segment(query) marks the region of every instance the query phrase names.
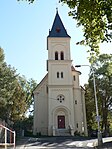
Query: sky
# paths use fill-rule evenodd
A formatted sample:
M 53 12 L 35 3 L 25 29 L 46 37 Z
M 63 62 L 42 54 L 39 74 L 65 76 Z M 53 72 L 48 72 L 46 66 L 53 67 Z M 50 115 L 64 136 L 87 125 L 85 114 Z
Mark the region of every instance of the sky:
M 71 37 L 70 50 L 71 48 L 71 58 L 73 61 L 72 63 L 74 66 L 79 64 L 88 65 L 89 65 L 88 58 L 87 60 L 88 55 L 87 50 L 88 48 L 84 46 L 76 45 L 77 42 L 82 40 L 83 38 L 83 32 L 81 27 L 79 28 L 77 27 L 76 22 L 72 17 L 68 16 L 69 9 L 67 5 L 63 5 L 58 3 L 58 0 L 46 0 L 44 1 L 40 0 L 36 1 L 32 4 L 28 4 L 28 2 L 22 1 L 18 2 L 17 0 L 1 0 L 0 3 L 0 46 L 4 51 L 5 57 L 5 61 L 17 70 L 17 73 L 20 73 L 20 75 L 24 75 L 27 79 L 34 78 L 32 79 L 36 80 L 38 84 L 45 75 L 47 73 L 46 68 L 46 60 L 48 59 L 47 42 L 47 38 L 49 31 L 49 29 L 51 29 L 56 13 L 56 8 L 58 8 L 58 11 L 62 21 L 64 25 L 67 30 L 67 32 Z M 80 81 L 80 85 L 82 85 L 83 86 L 86 82 L 87 83 L 89 71 L 89 67 L 82 67 L 77 69 L 77 70 L 81 71 Z M 101 49 L 102 53 L 112 53 L 112 43 L 107 43 L 109 44 L 104 43 L 106 44 L 101 45 Z

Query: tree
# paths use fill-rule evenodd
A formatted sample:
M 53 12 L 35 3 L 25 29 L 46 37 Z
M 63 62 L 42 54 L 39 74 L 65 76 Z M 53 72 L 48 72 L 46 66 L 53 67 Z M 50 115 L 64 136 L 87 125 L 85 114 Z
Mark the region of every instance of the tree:
M 111 41 L 112 37 L 112 32 L 109 31 L 112 31 L 112 0 L 60 0 L 60 2 L 66 3 L 71 10 L 69 13 L 69 15 L 73 17 L 77 22 L 77 25 L 78 27 L 81 26 L 83 27 L 83 33 L 84 31 L 83 37 L 84 35 L 84 40 L 83 40 L 77 43 L 80 44 L 88 45 L 90 48 L 89 53 L 90 51 L 91 56 L 95 54 L 99 54 L 99 43 L 102 42 L 107 41 L 107 42 Z
M 112 55 L 110 54 L 111 55 L 105 54 L 103 54 L 98 57 L 100 58 L 97 58 L 94 64 L 94 71 L 96 83 L 97 96 L 98 100 L 98 106 L 99 112 L 102 118 L 101 126 L 102 130 L 105 134 L 109 133 L 110 113 L 112 113 L 112 80 Z M 87 115 L 94 115 L 95 112 L 95 108 L 92 112 L 91 109 L 88 107 L 93 107 L 90 105 L 95 104 L 93 101 L 94 97 L 93 96 L 94 92 L 93 85 L 93 79 L 92 74 L 89 79 L 89 83 L 90 84 L 86 85 L 86 97 L 87 111 Z M 89 126 L 93 126 L 90 122 L 93 118 L 92 116 L 91 118 L 87 116 L 88 118 L 88 120 Z
M 86 90 L 85 95 L 86 103 L 86 107 L 87 121 L 88 133 L 90 136 L 91 130 L 98 128 L 97 127 L 97 126 L 95 122 L 95 118 L 96 112 L 95 106 L 92 105 L 95 105 L 94 94 L 93 85 L 93 81 L 91 85 L 90 81 L 89 80 L 89 84 L 85 84 L 85 92 Z
M 24 94 L 23 90 L 19 84 L 17 78 L 16 70 L 9 65 L 9 66 L 5 63 L 3 63 L 2 68 L 0 70 L 0 93 L 1 97 L 0 98 L 1 98 L 0 102 L 1 100 L 0 113 L 0 117 L 6 121 L 7 123 L 9 120 L 14 121 L 24 114 L 25 112 L 25 105 L 26 107 L 25 98 L 25 92 Z
M 101 54 L 103 55 L 100 55 L 98 60 L 96 60 L 95 67 L 99 68 L 96 71 L 95 69 L 95 73 L 97 76 L 97 91 L 98 89 L 97 95 L 100 101 L 101 101 L 100 110 L 102 117 L 102 129 L 105 133 L 106 134 L 107 134 L 109 130 L 108 131 L 108 127 L 109 113 L 112 112 L 112 108 L 111 110 L 112 104 L 112 55 L 110 54 L 111 55 L 105 54 Z
M 26 1 L 30 3 L 32 3 L 36 0 L 16 0 L 19 1 Z
M 14 122 L 16 121 L 24 118 L 26 113 L 33 101 L 31 100 L 33 100 L 32 96 L 32 92 L 36 85 L 36 81 L 35 81 L 32 79 L 31 78 L 28 82 L 25 78 L 26 77 L 21 77 L 18 73 L 17 75 L 16 69 L 11 67 L 11 66 L 6 64 L 6 62 L 4 62 L 4 56 L 3 49 L 0 48 L 0 118 L 4 119 L 7 123 L 9 120 Z
M 25 93 L 25 101 L 27 104 L 27 110 L 29 110 L 28 113 L 29 111 L 31 115 L 33 111 L 32 106 L 34 102 L 33 96 L 33 92 L 37 85 L 36 81 L 31 78 L 31 79 L 28 80 L 24 77 L 26 76 L 21 76 L 23 77 L 19 76 L 19 81 L 20 85 L 23 89 Z
M 3 50 L 0 46 L 0 67 L 4 61 L 4 55 Z

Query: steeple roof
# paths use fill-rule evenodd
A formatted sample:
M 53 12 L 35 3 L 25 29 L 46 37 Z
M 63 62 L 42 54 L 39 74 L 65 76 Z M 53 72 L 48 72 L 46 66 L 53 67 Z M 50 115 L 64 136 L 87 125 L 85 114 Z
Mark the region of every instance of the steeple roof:
M 51 31 L 49 31 L 49 33 L 48 37 L 69 37 L 70 39 L 70 36 L 68 35 L 66 30 L 64 26 L 58 13 L 58 10 L 57 12 L 54 20 Z

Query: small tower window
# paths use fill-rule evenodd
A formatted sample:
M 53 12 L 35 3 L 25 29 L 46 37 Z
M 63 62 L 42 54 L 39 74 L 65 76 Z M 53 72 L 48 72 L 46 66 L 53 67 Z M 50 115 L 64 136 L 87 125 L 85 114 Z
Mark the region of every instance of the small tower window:
M 63 72 L 61 72 L 61 78 L 63 78 Z
M 46 93 L 48 93 L 48 86 L 46 86 Z
M 78 127 L 78 122 L 77 124 L 77 129 Z
M 75 74 L 73 77 L 74 82 L 76 79 Z
M 59 78 L 59 72 L 57 72 L 57 78 Z
M 65 53 L 61 52 L 61 60 L 64 60 L 64 54 Z
M 58 52 L 55 52 L 55 60 L 58 60 Z
M 77 104 L 77 100 L 75 100 L 75 104 Z

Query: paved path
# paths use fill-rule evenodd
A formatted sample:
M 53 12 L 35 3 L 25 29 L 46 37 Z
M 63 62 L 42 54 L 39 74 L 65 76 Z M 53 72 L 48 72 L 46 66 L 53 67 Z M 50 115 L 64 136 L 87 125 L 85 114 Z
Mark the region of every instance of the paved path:
M 24 138 L 20 140 L 16 146 L 16 149 L 97 149 L 97 139 L 92 139 L 88 140 L 83 138 L 69 137 L 47 137 L 45 138 Z M 104 138 L 103 141 L 104 143 L 102 147 L 100 148 L 105 149 L 112 149 L 112 137 L 107 137 L 109 138 Z

